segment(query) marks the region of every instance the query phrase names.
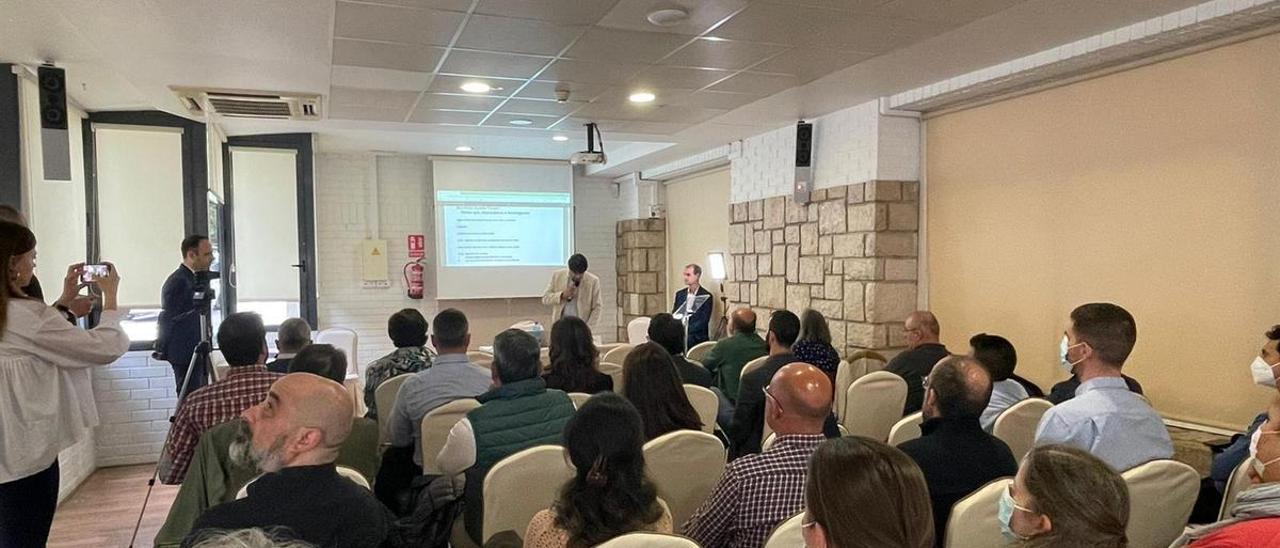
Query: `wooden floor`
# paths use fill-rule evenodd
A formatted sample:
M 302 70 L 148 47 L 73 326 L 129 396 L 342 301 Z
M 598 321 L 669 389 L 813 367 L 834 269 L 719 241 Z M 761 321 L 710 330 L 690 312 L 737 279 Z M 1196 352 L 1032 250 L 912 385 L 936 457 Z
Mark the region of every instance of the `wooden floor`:
M 98 469 L 56 510 L 48 547 L 104 547 L 111 548 L 128 546 L 131 535 L 141 509 L 147 488 L 147 481 L 154 469 L 154 464 Z M 157 482 L 146 509 L 135 547 L 151 547 L 155 535 L 163 523 L 178 491 L 178 486 L 167 486 Z

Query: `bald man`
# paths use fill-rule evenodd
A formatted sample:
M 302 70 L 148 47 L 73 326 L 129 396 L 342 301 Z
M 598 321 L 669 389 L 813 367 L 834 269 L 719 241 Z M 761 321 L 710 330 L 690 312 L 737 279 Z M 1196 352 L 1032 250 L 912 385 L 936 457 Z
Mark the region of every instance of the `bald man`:
M 936 363 L 951 354 L 940 341 L 940 328 L 937 318 L 930 311 L 916 311 L 911 313 L 904 322 L 903 330 L 908 349 L 895 356 L 884 369 L 903 378 L 907 385 L 908 391 L 903 412 L 904 416 L 921 410 L 924 393 L 922 382 Z
M 331 380 L 309 373 L 291 373 L 273 383 L 266 399 L 243 412 L 241 430 L 231 447 L 232 461 L 238 464 L 252 464 L 264 474 L 248 486 L 246 498 L 213 507 L 198 518 L 183 545 L 194 543 L 207 529 L 277 528 L 288 537 L 322 546 L 378 547 L 386 539 L 390 524 L 389 513 L 368 489 L 338 474 L 334 464 L 341 446 L 351 432 L 353 416 L 353 401 L 343 386 Z
M 921 426 L 922 437 L 901 444 L 899 448 L 914 460 L 923 471 L 930 494 L 934 516 L 936 545 L 942 546 L 947 522 L 953 505 L 959 500 L 996 478 L 1016 475 L 1017 463 L 1007 445 L 982 429 L 979 419 L 987 406 L 992 392 L 991 378 L 986 368 L 972 356 L 951 356 L 941 359 L 927 377 L 923 408 L 924 421 Z
M 765 419 L 778 437 L 768 451 L 738 459 L 729 463 L 720 482 L 708 498 L 683 527 L 684 533 L 706 548 L 730 547 L 759 548 L 777 524 L 803 510 L 803 494 L 809 457 L 826 436 L 822 433 L 832 404 L 832 384 L 824 372 L 807 363 L 792 363 L 779 368 L 762 392 L 766 399 Z
M 740 373 L 743 366 L 750 361 L 766 355 L 768 351 L 767 343 L 756 334 L 756 314 L 748 308 L 738 308 L 731 314 L 731 326 L 733 333 L 730 337 L 718 341 L 702 362 L 703 366 L 714 376 L 716 385 L 726 398 L 733 403 L 738 402 Z

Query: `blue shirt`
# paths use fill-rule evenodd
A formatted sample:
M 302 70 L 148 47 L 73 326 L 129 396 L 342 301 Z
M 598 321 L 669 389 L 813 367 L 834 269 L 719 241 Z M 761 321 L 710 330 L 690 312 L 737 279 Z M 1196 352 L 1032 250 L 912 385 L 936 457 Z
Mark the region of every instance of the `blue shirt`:
M 982 414 L 980 420 L 982 428 L 989 433 L 993 432 L 994 423 L 1001 413 L 1013 405 L 1029 397 L 1029 395 L 1024 387 L 1016 381 L 1011 379 L 993 383 L 992 392 L 988 405 Z
M 399 447 L 414 445 L 414 461 L 421 466 L 421 421 L 428 412 L 449 402 L 460 399 L 473 398 L 489 390 L 492 381 L 490 370 L 471 363 L 465 354 L 440 354 L 435 360 L 431 368 L 415 373 L 402 384 L 390 419 L 391 445 Z
M 1129 391 L 1125 379 L 1118 377 L 1104 377 L 1087 380 L 1077 388 L 1075 398 L 1051 408 L 1042 418 L 1037 429 L 1035 445 L 1060 444 L 1071 445 L 1089 452 L 1120 472 L 1152 460 L 1172 458 L 1173 446 L 1167 430 L 1160 417 L 1151 406 L 1137 395 Z

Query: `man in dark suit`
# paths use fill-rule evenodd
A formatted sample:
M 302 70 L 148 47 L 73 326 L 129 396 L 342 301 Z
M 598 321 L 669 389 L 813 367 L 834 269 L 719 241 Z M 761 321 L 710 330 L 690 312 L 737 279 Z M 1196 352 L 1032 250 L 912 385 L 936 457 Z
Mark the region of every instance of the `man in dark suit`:
M 208 271 L 214 259 L 211 241 L 204 235 L 189 235 L 182 241 L 181 248 L 183 262 L 167 279 L 162 288 L 162 310 L 158 319 L 158 334 L 155 348 L 173 367 L 177 390 L 182 398 L 182 387 L 194 350 L 201 338 L 199 312 L 193 299 L 196 282 L 196 272 Z M 204 367 L 208 364 L 197 364 L 197 370 L 193 371 L 187 389 L 187 393 L 206 385 L 208 374 Z
M 709 323 L 714 306 L 711 300 L 711 293 L 705 288 L 700 286 L 701 267 L 696 264 L 690 264 L 685 267 L 683 274 L 683 280 L 687 287 L 676 292 L 672 311 L 674 315 L 687 317 L 687 344 L 688 348 L 709 340 Z M 689 306 L 696 305 L 696 297 L 704 295 L 708 298 L 695 310 L 691 310 Z M 695 297 L 691 303 L 688 297 L 691 292 Z

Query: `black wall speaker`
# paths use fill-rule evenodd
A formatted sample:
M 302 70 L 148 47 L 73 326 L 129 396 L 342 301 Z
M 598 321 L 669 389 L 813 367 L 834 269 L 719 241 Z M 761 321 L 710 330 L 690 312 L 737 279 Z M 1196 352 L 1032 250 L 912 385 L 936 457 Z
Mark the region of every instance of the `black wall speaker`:
M 812 166 L 813 138 L 813 124 L 801 121 L 797 125 L 795 165 L 796 166 L 795 181 L 793 191 L 793 199 L 799 203 L 809 203 L 813 185 Z
M 41 122 L 42 154 L 44 179 L 67 181 L 71 180 L 70 152 L 69 147 L 68 115 L 66 99 L 66 79 L 64 69 L 48 66 L 40 66 L 37 72 Z

